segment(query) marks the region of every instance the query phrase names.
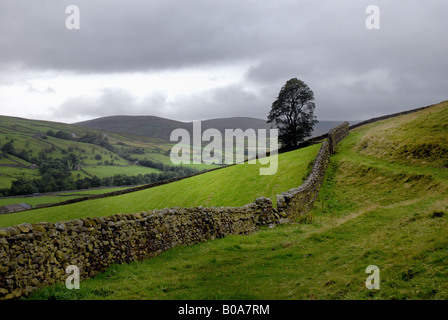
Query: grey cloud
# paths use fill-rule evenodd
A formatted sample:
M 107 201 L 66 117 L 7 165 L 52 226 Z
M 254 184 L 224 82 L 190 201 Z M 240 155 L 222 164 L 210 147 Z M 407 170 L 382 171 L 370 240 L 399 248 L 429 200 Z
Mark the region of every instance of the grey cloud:
M 296 47 L 296 50 L 284 51 L 280 50 L 265 57 L 246 74 L 248 80 L 265 85 L 274 85 L 280 88 L 288 78 L 297 77 L 305 81 L 316 94 L 316 113 L 320 119 L 351 120 L 358 120 L 438 102 L 447 99 L 448 85 L 448 64 L 444 62 L 448 49 L 448 43 L 442 40 L 448 29 L 443 12 L 448 12 L 448 3 L 439 1 L 427 6 L 418 1 L 396 2 L 375 1 L 381 10 L 381 30 L 369 31 L 362 27 L 366 16 L 357 14 L 366 7 L 366 2 L 361 1 L 356 5 L 347 7 L 334 16 L 346 15 L 347 19 L 338 24 L 333 17 L 327 25 L 320 28 L 311 28 L 305 45 Z
M 177 96 L 173 99 L 162 93 L 158 93 L 152 94 L 130 108 L 128 114 L 153 115 L 183 121 L 203 120 L 205 119 L 226 117 L 243 116 L 254 117 L 263 119 L 267 117 L 268 109 L 263 95 L 256 92 L 252 92 L 243 87 L 240 83 L 208 90 L 202 92 L 189 95 Z
M 235 84 L 226 87 L 210 90 L 201 94 L 191 96 L 180 102 L 178 108 L 172 111 L 170 115 L 174 117 L 177 114 L 181 114 L 183 110 L 187 111 L 182 120 L 188 121 L 195 120 L 200 120 L 214 118 L 244 116 L 266 119 L 270 105 L 266 106 L 266 100 L 262 94 L 256 92 L 252 92 L 246 89 L 240 84 Z
M 214 1 L 182 0 L 144 1 L 113 1 L 98 0 L 94 2 L 81 0 L 65 1 L 18 1 L 2 3 L 0 9 L 0 30 L 3 40 L 0 44 L 2 63 L 22 63 L 25 67 L 42 68 L 51 68 L 84 72 L 108 72 L 182 67 L 192 65 L 212 64 L 235 59 L 244 59 L 255 54 L 257 50 L 267 50 L 270 44 L 265 37 L 270 37 L 267 31 L 274 26 L 265 24 L 263 17 L 282 10 L 282 6 L 264 5 L 257 1 L 247 0 L 242 4 L 240 0 Z M 70 4 L 79 5 L 81 18 L 81 30 L 67 30 L 65 26 L 65 7 Z
M 331 0 L 309 1 L 285 0 L 280 1 L 234 0 L 216 1 L 202 0 L 158 0 L 146 1 L 88 0 L 38 1 L 15 0 L 0 2 L 0 69 L 16 68 L 64 71 L 69 70 L 76 73 L 105 73 L 178 69 L 247 61 L 248 69 L 244 81 L 237 84 L 190 96 L 172 103 L 162 94 L 151 95 L 141 102 L 130 95 L 115 89 L 111 92 L 104 92 L 100 98 L 80 97 L 68 99 L 59 109 L 94 116 L 129 113 L 154 114 L 179 119 L 242 115 L 259 117 L 267 112 L 281 87 L 289 78 L 297 77 L 307 82 L 316 95 L 316 113 L 320 119 L 359 119 L 441 101 L 447 98 L 448 51 L 446 14 L 448 10 L 448 2 L 444 0 L 422 1 L 414 0 L 398 1 L 376 0 L 375 4 L 381 9 L 381 30 L 369 30 L 365 28 L 365 8 L 372 3 L 366 0 L 340 1 Z M 67 30 L 65 26 L 65 7 L 71 4 L 79 5 L 81 13 L 81 30 Z M 8 77 L 0 74 L 0 82 L 7 83 Z
M 159 92 L 146 96 L 143 100 L 139 100 L 128 91 L 118 88 L 106 88 L 101 91 L 99 95 L 87 96 L 77 96 L 69 98 L 58 107 L 53 110 L 53 115 L 66 119 L 74 119 L 68 122 L 78 121 L 78 119 L 85 119 L 110 115 L 152 115 L 184 121 L 200 120 L 218 117 L 232 117 L 236 115 L 260 118 L 266 118 L 269 109 L 260 97 L 256 94 L 248 91 L 236 85 L 214 89 L 199 94 L 183 97 L 180 101 L 170 102 L 165 93 Z
M 120 88 L 105 88 L 100 91 L 98 95 L 84 96 L 77 96 L 68 98 L 65 102 L 53 110 L 53 115 L 59 117 L 67 119 L 71 118 L 75 120 L 81 118 L 97 117 L 120 114 L 139 115 L 149 114 L 155 111 L 156 107 L 154 103 L 163 104 L 165 98 L 159 94 L 155 94 L 146 98 L 143 104 L 136 99 L 130 92 Z M 148 108 L 148 106 L 152 106 L 152 108 Z
M 193 0 L 158 0 L 146 1 L 130 0 L 125 2 L 116 0 L 64 0 L 60 1 L 44 0 L 38 1 L 17 0 L 0 4 L 0 34 L 4 40 L 0 42 L 1 64 L 19 63 L 26 67 L 84 72 L 109 72 L 155 70 L 221 63 L 242 60 L 257 60 L 265 55 L 301 50 L 306 50 L 310 43 L 323 40 L 318 38 L 320 30 L 333 30 L 339 19 L 344 19 L 347 5 L 337 5 L 333 1 L 323 0 L 322 4 L 316 5 L 309 1 L 284 0 L 280 1 L 237 0 L 215 1 Z M 65 7 L 72 4 L 79 6 L 81 18 L 81 30 L 66 30 L 65 25 Z M 349 15 L 355 11 L 349 6 Z

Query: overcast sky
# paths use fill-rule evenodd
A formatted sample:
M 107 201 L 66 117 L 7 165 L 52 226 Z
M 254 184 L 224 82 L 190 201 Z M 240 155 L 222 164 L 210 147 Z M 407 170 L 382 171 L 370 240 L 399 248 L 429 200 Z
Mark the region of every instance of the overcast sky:
M 223 117 L 246 116 L 265 119 L 279 91 L 286 81 L 294 77 L 302 79 L 314 92 L 318 120 L 360 120 L 448 100 L 448 0 L 368 0 L 137 0 L 38 0 L 0 0 L 0 114 L 70 123 L 110 115 L 153 115 L 184 121 Z M 366 7 L 372 3 L 380 9 L 380 30 L 366 29 Z M 66 28 L 66 7 L 75 4 L 80 10 L 80 30 Z

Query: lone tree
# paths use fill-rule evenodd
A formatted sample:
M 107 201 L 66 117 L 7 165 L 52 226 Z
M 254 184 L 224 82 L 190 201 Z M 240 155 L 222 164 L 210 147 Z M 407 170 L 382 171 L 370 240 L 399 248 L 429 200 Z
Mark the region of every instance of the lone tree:
M 314 94 L 307 84 L 296 78 L 292 78 L 282 87 L 277 98 L 273 103 L 268 118 L 267 122 L 275 124 L 279 131 L 279 140 L 283 148 L 288 149 L 294 149 L 307 137 L 311 135 L 314 125 L 318 122 L 314 114 L 315 105 L 314 102 Z

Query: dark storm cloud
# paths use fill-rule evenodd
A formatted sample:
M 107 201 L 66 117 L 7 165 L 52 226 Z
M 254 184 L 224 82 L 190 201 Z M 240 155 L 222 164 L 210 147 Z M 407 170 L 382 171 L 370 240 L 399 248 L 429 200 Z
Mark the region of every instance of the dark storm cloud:
M 3 38 L 0 45 L 2 59 L 0 63 L 7 64 L 16 63 L 34 68 L 71 70 L 85 72 L 140 71 L 146 69 L 174 68 L 193 65 L 213 64 L 236 59 L 254 58 L 259 50 L 265 51 L 271 46 L 270 39 L 277 28 L 269 23 L 277 21 L 269 16 L 281 13 L 284 6 L 262 3 L 254 0 L 198 1 L 193 0 L 127 1 L 99 0 L 93 1 L 27 1 L 20 0 L 0 4 L 1 19 L 0 32 Z M 70 4 L 75 4 L 80 8 L 81 22 L 81 30 L 66 30 L 65 25 L 65 7 Z
M 144 101 L 138 101 L 130 94 L 114 89 L 110 92 L 102 92 L 100 98 L 84 97 L 68 98 L 59 111 L 71 108 L 81 115 L 105 115 L 106 99 L 109 113 L 139 113 L 165 115 L 180 119 L 188 112 L 189 117 L 203 118 L 238 115 L 255 116 L 266 112 L 283 84 L 293 76 L 304 80 L 316 94 L 316 113 L 320 119 L 362 119 L 447 100 L 448 86 L 447 40 L 448 28 L 448 2 L 444 0 L 425 1 L 409 0 L 404 1 L 324 0 L 317 1 L 195 0 L 114 1 L 110 0 L 31 1 L 17 0 L 0 2 L 0 69 L 68 70 L 78 73 L 107 73 L 141 71 L 149 70 L 153 72 L 170 69 L 214 66 L 225 63 L 229 64 L 247 61 L 247 70 L 244 82 L 188 96 L 174 105 L 161 95 L 150 96 Z M 71 4 L 79 5 L 81 13 L 81 30 L 67 30 L 65 26 L 65 8 Z M 381 9 L 381 30 L 367 30 L 365 26 L 366 6 L 376 4 Z M 246 89 L 248 85 L 258 86 L 257 92 Z M 7 82 L 9 77 L 1 76 L 0 81 Z
M 333 16 L 327 15 L 322 18 L 327 22 L 325 26 L 318 27 L 311 22 L 306 26 L 310 33 L 305 37 L 299 37 L 306 43 L 286 52 L 280 49 L 267 55 L 257 65 L 250 68 L 247 73 L 247 79 L 260 84 L 280 87 L 285 83 L 285 79 L 296 77 L 303 79 L 315 92 L 318 118 L 342 120 L 348 116 L 352 119 L 363 119 L 442 101 L 448 98 L 448 63 L 444 59 L 448 52 L 448 42 L 443 40 L 448 31 L 448 25 L 445 21 L 448 10 L 448 3 L 440 1 L 425 3 L 416 1 L 400 2 L 374 1 L 381 9 L 381 30 L 368 30 L 362 26 L 367 15 L 359 15 L 368 2 L 359 1 L 357 5 L 349 1 L 350 6 L 343 7 L 344 2 L 335 2 L 342 7 Z
M 315 35 L 325 34 L 325 30 L 334 30 L 339 19 L 345 19 L 343 12 L 333 1 L 323 0 L 322 7 L 310 1 L 284 0 L 280 1 L 238 0 L 156 0 L 149 1 L 133 0 L 126 1 L 118 0 L 44 0 L 38 1 L 17 0 L 0 3 L 1 63 L 5 65 L 17 64 L 32 68 L 69 70 L 83 72 L 105 72 L 136 71 L 222 63 L 227 61 L 250 60 L 255 61 L 266 56 L 274 56 L 280 53 L 302 52 L 309 54 L 307 48 L 310 44 L 319 43 L 319 50 L 332 43 L 324 44 Z M 81 30 L 67 30 L 65 26 L 65 8 L 72 4 L 79 6 L 81 17 Z M 363 6 L 357 6 L 361 11 L 359 21 L 363 27 Z

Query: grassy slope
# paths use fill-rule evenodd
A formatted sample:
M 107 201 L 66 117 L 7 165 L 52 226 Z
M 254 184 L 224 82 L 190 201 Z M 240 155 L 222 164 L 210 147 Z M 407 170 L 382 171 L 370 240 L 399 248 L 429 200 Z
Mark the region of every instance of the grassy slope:
M 68 220 L 83 217 L 106 216 L 117 213 L 132 213 L 146 210 L 180 206 L 188 207 L 197 206 L 241 206 L 254 201 L 256 197 L 264 196 L 269 197 L 275 202 L 275 196 L 300 184 L 306 177 L 310 169 L 310 163 L 316 156 L 321 144 L 317 144 L 304 149 L 278 155 L 278 172 L 272 176 L 259 176 L 259 167 L 267 167 L 267 165 L 253 164 L 243 164 L 232 166 L 179 181 L 149 189 L 113 197 L 93 200 L 57 207 L 47 208 L 0 216 L 0 226 L 8 226 L 26 222 L 33 223 L 42 221 L 53 222 Z
M 355 129 L 338 147 L 338 153 L 332 157 L 329 171 L 315 207 L 309 214 L 312 223 L 283 225 L 247 236 L 232 236 L 187 247 L 177 247 L 157 257 L 126 265 L 115 265 L 96 278 L 82 281 L 80 290 L 68 291 L 63 285 L 51 287 L 37 293 L 31 298 L 94 299 L 448 299 L 448 293 L 448 202 L 447 198 L 448 170 L 436 166 L 415 164 L 406 157 L 392 163 L 381 156 L 360 154 L 357 150 L 365 137 L 371 135 L 383 126 L 404 118 L 400 117 Z M 367 276 L 365 270 L 368 265 L 377 265 L 380 269 L 381 286 L 379 290 L 366 290 L 365 283 Z M 414 122 L 416 131 L 409 130 L 406 138 L 415 139 L 423 133 L 416 129 L 424 127 L 424 123 Z M 435 119 L 448 111 L 444 106 L 433 115 Z M 435 109 L 418 113 L 423 117 Z M 426 137 L 431 142 L 431 134 Z
M 369 131 L 355 147 L 359 154 L 374 156 L 378 158 L 393 161 L 412 164 L 421 166 L 448 167 L 448 111 L 448 100 L 425 111 L 411 114 L 387 121 L 382 122 L 381 125 L 374 126 L 377 129 Z
M 98 178 L 102 178 L 111 176 L 115 174 L 123 174 L 131 176 L 135 176 L 141 174 L 143 175 L 153 173 L 160 173 L 161 171 L 155 168 L 146 167 L 133 165 L 123 166 L 113 166 L 115 167 L 107 166 L 100 166 L 92 165 L 84 170 L 93 176 L 97 176 Z
M 129 188 L 130 187 L 107 187 L 109 188 L 93 189 L 70 192 L 65 192 L 55 193 L 51 195 L 46 195 L 35 197 L 12 197 L 0 198 L 0 206 L 9 205 L 9 204 L 26 203 L 34 207 L 38 204 L 45 204 L 56 203 L 68 200 L 82 197 L 90 195 L 101 194 Z
M 13 181 L 21 177 L 24 178 L 31 179 L 36 178 L 36 179 L 40 177 L 38 170 L 33 170 L 25 168 L 9 167 L 0 167 L 0 188 L 10 188 L 11 186 L 12 181 Z
M 168 119 L 152 116 L 110 116 L 86 121 L 78 123 L 78 125 L 98 129 L 105 131 L 121 132 L 132 133 L 140 136 L 153 137 L 165 140 L 170 142 L 170 134 L 174 129 L 181 128 L 188 130 L 191 135 L 192 126 L 192 122 L 184 122 Z M 205 120 L 201 121 L 201 125 L 203 130 L 210 128 L 219 129 L 223 134 L 225 129 L 238 128 L 245 130 L 249 128 L 254 129 L 269 129 L 270 125 L 266 123 L 266 120 L 246 117 L 232 117 L 230 118 L 224 118 Z

